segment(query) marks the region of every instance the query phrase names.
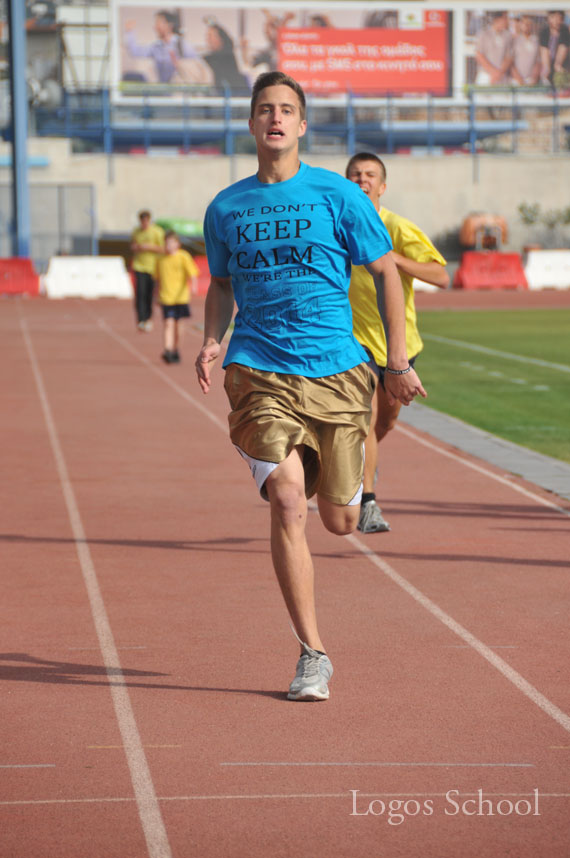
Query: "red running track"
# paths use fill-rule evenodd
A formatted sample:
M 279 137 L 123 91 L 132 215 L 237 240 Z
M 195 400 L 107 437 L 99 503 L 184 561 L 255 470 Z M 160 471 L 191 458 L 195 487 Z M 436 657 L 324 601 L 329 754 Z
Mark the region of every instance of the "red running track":
M 2 722 L 0 812 L 0 858 L 345 858 L 472 858 L 562 858 L 568 855 L 570 726 L 568 615 L 568 503 L 492 468 L 403 426 L 382 444 L 381 497 L 392 533 L 342 538 L 327 533 L 313 513 L 308 535 L 316 563 L 320 625 L 335 668 L 329 702 L 309 705 L 285 701 L 297 654 L 270 563 L 267 506 L 258 498 L 247 468 L 226 438 L 226 406 L 220 370 L 213 393 L 203 398 L 193 377 L 193 360 L 201 338 L 195 323 L 178 366 L 160 365 L 160 332 L 136 334 L 130 307 L 122 302 L 16 300 L 0 304 L 2 425 Z

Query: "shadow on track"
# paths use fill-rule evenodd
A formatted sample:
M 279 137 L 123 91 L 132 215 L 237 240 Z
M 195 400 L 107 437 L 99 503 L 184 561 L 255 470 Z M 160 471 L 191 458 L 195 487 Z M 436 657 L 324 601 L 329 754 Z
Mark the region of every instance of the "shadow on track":
M 71 685 L 83 685 L 108 687 L 114 684 L 132 688 L 142 688 L 154 690 L 168 690 L 238 694 L 250 694 L 282 700 L 286 699 L 286 692 L 253 689 L 182 685 L 131 681 L 113 683 L 113 676 L 121 677 L 127 680 L 146 677 L 165 677 L 169 674 L 150 671 L 136 670 L 125 668 L 107 668 L 103 666 L 42 659 L 23 653 L 2 653 L 0 657 L 0 681 L 11 681 Z M 85 678 L 82 677 L 101 677 L 101 680 Z M 16 662 L 8 665 L 4 662 Z
M 129 547 L 138 548 L 152 548 L 170 550 L 203 551 L 227 551 L 233 553 L 241 553 L 235 546 L 248 546 L 255 542 L 267 543 L 267 549 L 258 551 L 257 553 L 269 553 L 269 540 L 260 538 L 231 537 L 202 540 L 182 539 L 178 540 L 128 539 L 116 539 L 94 538 L 82 540 L 77 540 L 71 537 L 31 536 L 20 534 L 0 534 L 0 542 L 30 544 L 41 544 L 74 545 L 78 544 Z M 250 548 L 244 549 L 242 553 L 255 553 L 254 549 Z

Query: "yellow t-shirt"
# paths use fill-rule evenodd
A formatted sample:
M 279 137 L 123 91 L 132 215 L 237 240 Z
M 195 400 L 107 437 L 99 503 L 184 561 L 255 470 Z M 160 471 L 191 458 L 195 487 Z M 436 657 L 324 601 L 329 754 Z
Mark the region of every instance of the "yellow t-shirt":
M 188 279 L 199 274 L 199 270 L 191 255 L 185 250 L 181 248 L 172 254 L 166 254 L 159 259 L 158 266 L 159 292 L 159 302 L 164 305 L 173 305 L 188 304 L 190 300 L 190 293 Z
M 132 234 L 132 241 L 141 244 L 153 244 L 162 247 L 164 246 L 164 230 L 159 226 L 155 224 L 151 224 L 146 230 L 139 228 L 134 230 Z M 132 267 L 134 271 L 151 274 L 155 278 L 159 255 L 151 251 L 140 251 L 133 254 Z
M 379 366 L 387 366 L 387 347 L 385 334 L 378 307 L 376 292 L 373 279 L 364 266 L 352 266 L 349 295 L 353 316 L 353 331 L 356 339 L 370 351 Z M 395 252 L 417 262 L 425 262 L 436 261 L 445 266 L 446 261 L 422 230 L 410 221 L 382 207 L 379 214 L 391 237 Z M 424 347 L 418 330 L 413 289 L 413 277 L 398 269 L 405 297 L 406 335 L 407 354 L 409 358 L 416 356 Z

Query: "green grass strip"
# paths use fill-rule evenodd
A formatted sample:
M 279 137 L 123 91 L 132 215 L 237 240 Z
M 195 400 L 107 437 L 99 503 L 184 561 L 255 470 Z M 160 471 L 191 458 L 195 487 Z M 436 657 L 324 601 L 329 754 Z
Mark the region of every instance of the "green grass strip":
M 416 365 L 429 396 L 427 405 L 508 440 L 570 463 L 570 310 L 534 310 L 457 312 L 451 311 L 431 311 L 420 314 L 419 323 L 425 346 Z

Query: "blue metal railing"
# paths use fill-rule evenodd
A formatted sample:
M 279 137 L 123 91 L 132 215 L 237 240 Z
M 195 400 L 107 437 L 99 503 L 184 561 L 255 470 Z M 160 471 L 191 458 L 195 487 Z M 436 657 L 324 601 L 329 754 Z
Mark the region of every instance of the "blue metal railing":
M 401 148 L 419 147 L 432 154 L 445 147 L 476 153 L 486 146 L 483 141 L 501 136 L 500 151 L 518 152 L 521 133 L 527 129 L 533 116 L 540 111 L 552 124 L 550 152 L 560 152 L 560 133 L 565 109 L 570 114 L 570 98 L 560 98 L 554 93 L 532 93 L 513 88 L 486 94 L 473 88 L 450 99 L 429 94 L 415 98 L 402 98 L 390 93 L 381 98 L 364 98 L 348 93 L 342 98 L 308 98 L 309 127 L 304 140 L 304 150 L 311 152 L 333 147 L 341 153 L 353 154 L 356 149 L 365 145 L 377 151 L 392 153 Z M 238 97 L 227 92 L 209 96 L 182 90 L 175 96 L 161 96 L 152 91 L 141 91 L 134 97 L 102 89 L 90 92 L 65 92 L 61 106 L 55 109 L 37 108 L 35 114 L 36 133 L 40 136 L 63 136 L 83 140 L 109 154 L 130 147 L 176 146 L 185 151 L 202 145 L 217 146 L 220 152 L 231 155 L 237 151 L 238 140 L 251 142 L 248 128 L 249 96 Z M 240 146 L 247 151 L 248 142 Z

